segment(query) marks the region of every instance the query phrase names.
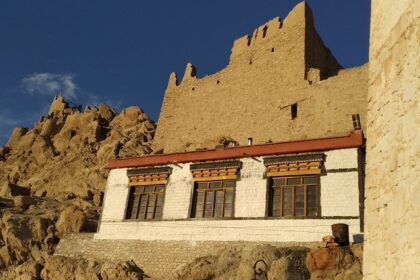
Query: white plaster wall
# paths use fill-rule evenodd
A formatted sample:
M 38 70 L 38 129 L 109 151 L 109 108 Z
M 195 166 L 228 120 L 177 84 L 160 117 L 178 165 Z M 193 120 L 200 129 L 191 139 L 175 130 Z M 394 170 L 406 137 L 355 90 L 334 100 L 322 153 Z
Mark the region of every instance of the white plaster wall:
M 370 40 L 369 71 L 369 84 L 367 124 L 366 206 L 365 211 L 366 215 L 366 241 L 364 246 L 363 271 L 365 279 L 420 279 L 420 190 L 419 185 L 420 179 L 420 105 L 420 54 L 419 50 L 420 40 L 420 0 L 372 0 L 372 10 Z
M 100 233 L 94 235 L 94 239 L 128 239 L 151 240 L 176 240 L 199 241 L 209 240 L 214 241 L 262 241 L 285 242 L 295 241 L 298 242 L 308 242 L 319 241 L 326 235 L 331 235 L 331 225 L 337 223 L 345 223 L 349 225 L 350 239 L 353 240 L 353 234 L 359 234 L 359 219 L 304 219 L 300 220 L 290 219 L 239 219 L 237 220 L 197 220 L 175 221 L 137 222 L 126 222 L 102 223 Z
M 357 168 L 358 166 L 358 149 L 356 148 L 349 148 L 351 149 L 347 149 L 333 150 L 324 152 L 325 156 L 326 154 L 324 165 L 326 170 L 333 169 L 344 169 Z
M 168 221 L 176 219 L 188 219 L 193 189 L 193 183 L 189 164 L 171 165 L 172 171 L 165 192 L 165 200 L 163 212 L 163 221 L 144 222 L 130 221 L 123 221 L 129 192 L 127 169 L 116 169 L 111 171 L 108 180 L 100 229 L 95 238 L 115 239 L 170 240 L 204 240 L 291 241 L 319 241 L 323 236 L 331 233 L 330 225 L 339 222 L 350 224 L 352 234 L 359 233 L 360 224 L 358 218 L 346 219 L 278 219 L 196 220 Z M 256 158 L 243 158 L 239 181 L 237 181 L 235 195 L 235 218 L 262 218 L 266 216 L 267 193 L 267 179 L 264 179 L 265 168 L 262 157 Z M 351 172 L 327 172 L 327 176 L 321 176 L 321 211 L 323 217 L 334 216 L 359 217 L 358 171 Z M 345 149 L 325 152 L 326 156 L 325 169 L 357 168 L 357 149 Z
M 115 169 L 111 170 L 108 176 L 107 183 L 104 196 L 104 201 L 102 213 L 101 218 L 101 222 L 110 221 L 120 221 L 124 220 L 125 212 L 129 191 L 127 171 L 126 167 L 121 169 Z
M 240 180 L 237 181 L 235 193 L 235 217 L 265 217 L 266 213 L 267 187 L 267 180 L 263 178 L 265 172 L 265 168 L 262 156 L 257 158 L 247 158 L 241 159 L 242 165 L 240 172 Z
M 179 165 L 171 165 L 172 170 L 165 192 L 165 198 L 163 212 L 163 219 L 185 219 L 189 217 L 190 206 L 192 193 L 193 189 L 193 183 L 190 168 L 190 164 L 181 164 Z
M 359 200 L 358 177 L 358 171 L 353 172 L 337 173 L 330 173 L 325 176 L 321 176 L 321 216 L 348 216 L 359 217 Z

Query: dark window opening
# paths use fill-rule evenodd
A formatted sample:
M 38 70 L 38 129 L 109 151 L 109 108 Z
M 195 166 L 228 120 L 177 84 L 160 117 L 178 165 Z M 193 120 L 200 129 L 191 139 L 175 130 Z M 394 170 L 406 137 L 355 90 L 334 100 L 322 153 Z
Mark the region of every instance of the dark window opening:
M 156 220 L 161 219 L 162 215 L 163 206 L 164 200 L 164 195 L 165 185 L 153 185 L 151 186 L 133 186 L 130 191 L 129 201 L 127 209 L 126 219 L 149 220 Z
M 264 25 L 262 38 L 265 38 L 266 36 L 266 35 L 268 28 L 269 27 L 265 26 Z
M 271 52 L 274 52 L 274 48 L 273 49 L 272 47 Z
M 293 120 L 297 118 L 298 109 L 297 107 L 297 103 L 293 104 L 291 106 L 291 119 Z
M 192 90 L 193 91 L 196 89 L 193 87 Z
M 213 181 L 209 182 L 197 182 L 195 185 L 193 201 L 192 218 L 214 218 L 233 217 L 234 205 L 234 194 L 236 182 L 234 181 Z
M 320 216 L 320 203 L 319 176 L 310 175 L 312 176 L 277 177 L 271 179 L 269 194 L 269 216 L 278 217 L 313 217 Z
M 249 60 L 249 64 L 251 65 L 252 64 L 252 60 Z
M 220 84 L 220 82 L 221 81 L 217 80 L 217 84 Z

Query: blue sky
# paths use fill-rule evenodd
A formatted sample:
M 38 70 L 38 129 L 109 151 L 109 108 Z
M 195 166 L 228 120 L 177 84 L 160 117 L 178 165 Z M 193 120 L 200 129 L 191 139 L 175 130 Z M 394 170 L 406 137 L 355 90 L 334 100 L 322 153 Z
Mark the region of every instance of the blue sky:
M 93 105 L 105 102 L 117 109 L 135 105 L 144 109 L 152 119 L 157 120 L 164 92 L 170 72 L 175 71 L 182 76 L 186 63 L 191 62 L 198 68 L 198 77 L 218 71 L 226 66 L 233 40 L 253 31 L 257 27 L 275 16 L 285 17 L 299 0 L 215 0 L 202 1 L 184 0 L 176 1 L 104 0 L 5 0 L 0 2 L 0 33 L 2 41 L 0 45 L 0 145 L 5 144 L 14 126 L 32 127 L 42 114 L 46 113 L 53 96 L 62 93 L 73 104 Z M 308 0 L 314 14 L 317 29 L 326 44 L 332 51 L 342 65 L 346 67 L 358 66 L 367 62 L 368 54 L 370 0 Z

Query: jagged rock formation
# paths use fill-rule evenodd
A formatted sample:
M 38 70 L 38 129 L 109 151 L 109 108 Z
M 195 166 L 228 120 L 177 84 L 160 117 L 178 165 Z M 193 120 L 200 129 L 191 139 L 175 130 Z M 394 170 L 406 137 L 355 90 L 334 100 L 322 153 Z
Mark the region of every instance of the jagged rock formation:
M 289 247 L 279 248 L 269 245 L 261 245 L 252 247 L 234 247 L 223 250 L 217 255 L 198 258 L 193 261 L 178 268 L 170 279 L 194 280 L 217 279 L 266 279 L 270 280 L 297 279 L 327 279 L 358 280 L 362 279 L 361 265 L 362 261 L 362 249 L 360 245 L 353 245 L 349 247 L 323 248 L 311 249 L 304 247 Z
M 92 199 L 96 196 L 100 196 L 105 184 L 107 171 L 104 167 L 109 159 L 122 156 L 134 156 L 152 153 L 151 142 L 154 135 L 155 125 L 142 110 L 137 107 L 130 107 L 125 109 L 119 114 L 103 103 L 98 107 L 86 107 L 83 113 L 79 108 L 72 107 L 59 96 L 53 100 L 48 115 L 42 117 L 31 130 L 24 128 L 15 128 L 6 146 L 0 148 L 0 195 L 9 196 L 17 193 L 31 194 L 37 196 L 51 196 L 56 197 L 71 192 L 80 197 Z M 99 202 L 100 198 L 94 200 Z
M 216 256 L 207 256 L 195 259 L 194 261 L 179 268 L 175 271 L 173 279 L 183 280 L 226 279 L 309 279 L 309 273 L 303 264 L 307 253 L 310 249 L 303 247 L 277 248 L 270 245 L 259 245 L 261 246 L 247 247 L 243 248 L 239 247 L 230 248 L 222 251 Z
M 53 198 L 27 197 L 18 196 L 13 199 L 8 199 L 0 198 L 0 279 L 32 279 L 39 279 L 39 275 L 46 262 L 52 255 L 59 240 L 59 235 L 72 232 L 80 232 L 81 230 L 92 231 L 96 229 L 100 208 L 87 201 L 75 197 L 60 201 Z M 68 213 L 70 208 L 79 214 L 73 217 L 69 217 Z M 70 225 L 76 224 L 80 226 L 67 227 L 63 227 L 63 224 Z M 60 221 L 65 217 L 67 221 Z M 80 216 L 85 217 L 80 220 Z
M 110 158 L 144 155 L 152 152 L 151 145 L 155 130 L 155 125 L 139 107 L 129 107 L 118 113 L 105 104 L 95 107 L 88 107 L 82 112 L 80 107 L 72 107 L 61 96 L 54 98 L 47 116 L 42 117 L 30 130 L 26 128 L 15 128 L 6 146 L 0 148 L 0 279 L 57 279 L 58 275 L 64 279 L 72 279 L 72 274 L 77 274 L 80 279 L 139 279 L 141 274 L 139 269 L 130 264 L 91 264 L 86 261 L 52 257 L 56 246 L 61 237 L 69 233 L 77 233 L 83 231 L 92 232 L 96 230 L 107 173 L 106 164 Z

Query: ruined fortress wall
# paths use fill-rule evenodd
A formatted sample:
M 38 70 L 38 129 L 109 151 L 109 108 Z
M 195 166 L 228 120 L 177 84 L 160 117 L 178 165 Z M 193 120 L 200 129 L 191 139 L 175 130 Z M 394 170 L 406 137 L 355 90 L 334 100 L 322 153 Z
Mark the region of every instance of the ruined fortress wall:
M 419 133 L 420 117 L 419 96 L 420 86 L 420 58 L 419 53 L 420 31 L 420 2 L 416 0 L 372 0 L 369 94 L 367 130 L 367 166 L 366 189 L 366 223 L 364 261 L 364 271 L 365 279 L 418 279 L 420 268 L 420 190 L 419 186 L 420 174 L 420 137 Z
M 318 138 L 348 134 L 353 129 L 351 115 L 356 113 L 360 114 L 363 126 L 365 122 L 367 89 L 367 66 L 340 71 L 341 67 L 316 33 L 310 8 L 302 2 L 292 10 L 284 21 L 276 18 L 257 28 L 251 36 L 245 36 L 235 41 L 228 66 L 215 74 L 198 78 L 194 66 L 188 64 L 182 81 L 178 83 L 175 73 L 171 74 L 162 107 L 154 142 L 156 150 L 163 149 L 165 153 L 203 148 L 213 148 L 220 137 L 230 137 L 245 146 L 248 137 L 252 137 L 255 143 L 289 141 L 308 138 Z M 298 105 L 297 118 L 291 119 L 291 106 L 294 102 Z

